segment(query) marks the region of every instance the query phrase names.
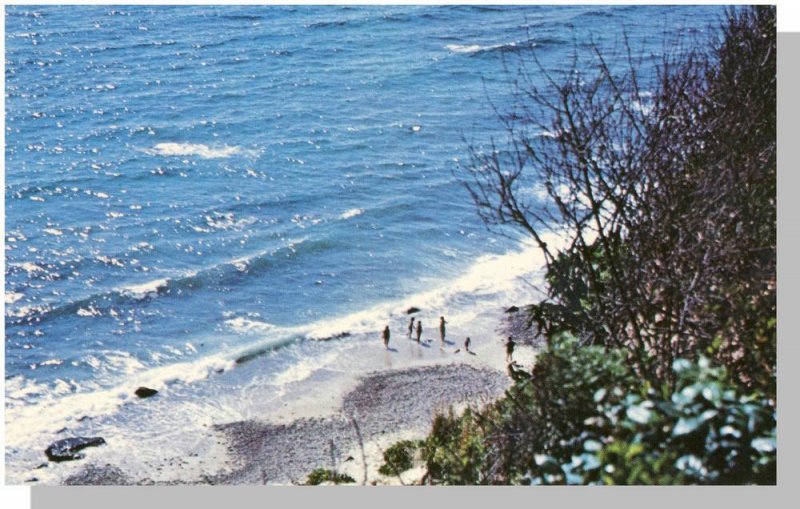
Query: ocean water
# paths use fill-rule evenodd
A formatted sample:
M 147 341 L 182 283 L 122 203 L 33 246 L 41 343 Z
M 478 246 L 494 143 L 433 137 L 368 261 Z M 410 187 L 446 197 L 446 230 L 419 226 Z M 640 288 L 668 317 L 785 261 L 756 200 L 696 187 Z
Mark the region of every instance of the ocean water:
M 17 485 L 32 477 L 55 483 L 78 468 L 78 462 L 38 469 L 50 441 L 72 435 L 101 434 L 110 444 L 87 454 L 143 472 L 189 448 L 204 462 L 219 453 L 200 431 L 220 422 L 274 413 L 308 397 L 314 405 L 348 375 L 388 367 L 450 360 L 440 351 L 383 350 L 379 332 L 389 323 L 395 344 L 404 339 L 408 306 L 420 307 L 427 335 L 435 339 L 438 315 L 448 316 L 450 336 L 459 341 L 471 333 L 475 347 L 488 353 L 500 340 L 494 331 L 504 306 L 533 299 L 540 261 L 525 238 L 488 233 L 452 172 L 467 159 L 466 139 L 480 146 L 505 136 L 493 108 L 506 111 L 512 103 L 513 61 L 531 40 L 545 69 L 567 73 L 573 50 L 586 51 L 591 41 L 608 52 L 620 51 L 622 32 L 629 34 L 632 48 L 651 63 L 680 37 L 702 40 L 723 15 L 721 7 L 486 7 L 432 6 L 332 7 L 6 6 L 5 309 L 6 481 Z M 141 384 L 162 392 L 146 404 L 131 394 Z

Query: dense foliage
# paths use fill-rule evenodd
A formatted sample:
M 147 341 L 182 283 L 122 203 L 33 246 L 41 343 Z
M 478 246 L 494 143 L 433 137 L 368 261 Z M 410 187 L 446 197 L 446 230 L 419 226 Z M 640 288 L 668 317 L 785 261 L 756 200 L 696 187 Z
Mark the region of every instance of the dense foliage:
M 662 60 L 654 82 L 642 86 L 635 60 L 628 51 L 623 73 L 595 49 L 596 78 L 589 78 L 575 69 L 561 84 L 550 78 L 551 89 L 538 90 L 521 64 L 517 78 L 520 110 L 504 117 L 510 140 L 505 150 L 471 148 L 471 165 L 462 171 L 481 218 L 490 226 L 513 225 L 535 238 L 545 255 L 548 299 L 529 308 L 530 325 L 548 340 L 531 373 L 509 366 L 514 383 L 504 398 L 484 408 L 438 416 L 419 450 L 427 472 L 422 482 L 449 484 L 721 484 L 776 483 L 776 31 L 774 7 L 758 6 L 729 10 L 718 40 L 709 41 L 710 50 L 690 49 Z M 548 195 L 544 203 L 533 203 L 524 185 L 539 182 Z M 559 252 L 546 242 L 549 231 L 569 238 Z
M 774 401 L 758 393 L 746 394 L 730 380 L 725 368 L 713 367 L 705 357 L 695 363 L 685 360 L 675 361 L 676 388 L 642 386 L 626 365 L 620 351 L 606 352 L 600 347 L 582 347 L 572 338 L 562 337 L 541 353 L 531 378 L 515 384 L 501 400 L 481 410 L 469 410 L 460 415 L 439 415 L 421 449 L 427 472 L 425 482 L 449 484 L 675 484 L 679 483 L 720 484 L 776 483 L 776 422 Z
M 704 354 L 725 365 L 738 383 L 775 395 L 776 267 L 776 51 L 775 8 L 764 6 L 730 11 L 718 41 L 709 41 L 710 49 L 688 49 L 662 61 L 652 82 L 642 83 L 636 60 L 629 53 L 610 60 L 595 48 L 593 62 L 598 74 L 592 78 L 579 70 L 587 64 L 576 57 L 573 71 L 547 89 L 538 88 L 520 63 L 518 110 L 504 117 L 510 139 L 508 147 L 472 148 L 471 164 L 461 173 L 482 218 L 489 226 L 514 225 L 538 241 L 547 261 L 549 298 L 531 315 L 546 336 L 568 329 L 587 343 L 625 349 L 639 376 L 652 381 L 672 381 L 672 361 Z M 568 239 L 566 247 L 559 252 L 545 242 L 550 231 Z M 528 190 L 531 185 L 541 185 L 547 197 L 543 202 Z
M 419 444 L 415 441 L 404 440 L 396 443 L 391 446 L 385 451 L 383 455 L 385 463 L 379 467 L 379 473 L 386 476 L 398 475 L 403 472 L 413 467 L 412 461 L 414 453 Z
M 308 485 L 319 485 L 323 483 L 344 484 L 351 483 L 355 483 L 355 479 L 346 474 L 335 472 L 335 471 L 323 468 L 317 468 L 309 474 L 306 483 Z

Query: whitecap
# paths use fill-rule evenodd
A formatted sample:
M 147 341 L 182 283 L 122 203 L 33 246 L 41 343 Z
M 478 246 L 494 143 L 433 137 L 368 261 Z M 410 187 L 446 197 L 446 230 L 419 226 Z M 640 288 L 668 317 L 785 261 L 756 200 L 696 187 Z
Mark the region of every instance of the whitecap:
M 485 48 L 481 46 L 476 44 L 472 45 L 467 45 L 449 44 L 444 47 L 448 50 L 455 53 L 474 53 L 480 51 Z
M 47 228 L 42 230 L 44 231 L 42 232 L 52 235 L 56 236 L 60 236 L 63 235 L 63 231 L 53 228 Z
M 100 316 L 101 312 L 92 306 L 91 305 L 87 308 L 79 308 L 76 314 L 83 317 L 89 317 Z
M 354 208 L 346 211 L 339 216 L 340 219 L 348 219 L 360 215 L 364 212 L 363 209 L 358 208 Z
M 448 44 L 444 48 L 454 53 L 461 53 L 472 54 L 480 52 L 498 50 L 514 50 L 519 48 L 517 42 L 509 42 L 511 43 L 498 44 L 486 46 L 482 46 L 477 44 L 466 45 L 452 44 Z
M 65 362 L 61 359 L 49 359 L 38 363 L 38 367 L 45 366 L 57 366 L 62 364 Z
M 164 287 L 169 284 L 169 279 L 164 278 L 137 285 L 128 286 L 122 289 L 121 293 L 129 295 L 137 299 L 143 299 L 152 294 L 157 293 L 159 289 Z
M 219 148 L 211 148 L 204 144 L 180 143 L 166 142 L 157 144 L 145 152 L 151 155 L 170 156 L 186 156 L 197 155 L 204 158 L 226 158 L 241 152 L 241 147 L 235 146 L 226 146 Z
M 8 306 L 8 304 L 12 304 L 17 301 L 24 297 L 24 294 L 15 292 L 6 292 L 5 295 L 5 302 Z
M 25 262 L 20 264 L 11 264 L 12 266 L 19 267 L 26 271 L 30 275 L 39 272 L 47 272 L 44 268 L 34 263 L 30 262 Z
M 252 320 L 242 317 L 238 317 L 224 321 L 227 325 L 236 332 L 242 334 L 248 334 L 265 332 L 274 330 L 275 326 L 269 323 L 261 321 Z
M 96 257 L 97 260 L 105 264 L 120 267 L 124 267 L 124 263 L 116 258 L 101 255 Z

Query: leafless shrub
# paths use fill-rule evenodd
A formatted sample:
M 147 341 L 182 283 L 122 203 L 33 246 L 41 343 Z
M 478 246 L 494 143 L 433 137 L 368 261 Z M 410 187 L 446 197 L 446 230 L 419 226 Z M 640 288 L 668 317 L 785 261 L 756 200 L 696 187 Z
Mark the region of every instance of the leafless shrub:
M 643 85 L 640 78 L 641 60 L 634 56 L 626 39 L 621 59 L 609 60 L 597 46 L 592 46 L 593 77 L 581 72 L 576 52 L 571 73 L 559 81 L 541 65 L 533 49 L 520 58 L 511 77 L 515 88 L 513 112 L 497 112 L 509 136 L 501 147 L 493 141 L 487 149 L 471 143 L 469 163 L 458 171 L 487 227 L 512 225 L 534 238 L 546 257 L 549 298 L 530 317 L 547 334 L 568 330 L 590 343 L 625 348 L 640 374 L 654 381 L 667 381 L 673 359 L 707 354 L 724 363 L 743 384 L 756 385 L 774 395 L 775 385 L 776 187 L 775 80 L 775 8 L 764 6 L 728 11 L 720 36 L 706 47 L 682 51 L 661 60 L 654 79 Z M 568 236 L 568 244 L 559 252 L 545 242 L 548 231 Z M 526 191 L 534 182 L 541 186 L 547 199 L 540 203 Z

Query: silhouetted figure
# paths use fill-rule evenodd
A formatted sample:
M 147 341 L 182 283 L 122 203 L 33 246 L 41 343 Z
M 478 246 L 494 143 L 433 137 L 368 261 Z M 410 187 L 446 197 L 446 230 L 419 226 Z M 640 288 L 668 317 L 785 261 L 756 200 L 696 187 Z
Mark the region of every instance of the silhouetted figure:
M 445 341 L 446 330 L 445 326 L 446 322 L 443 316 L 441 317 L 440 318 L 440 323 L 439 327 L 440 333 L 441 342 L 444 343 Z
M 383 334 L 383 340 L 385 348 L 389 349 L 388 348 L 389 341 L 390 337 L 390 332 L 388 324 L 384 329 Z
M 414 327 L 415 317 L 412 317 L 409 324 L 408 331 L 408 337 L 411 338 L 413 333 Z
M 506 344 L 506 350 L 507 356 L 506 358 L 507 362 L 513 362 L 513 354 L 515 343 L 510 335 Z
M 421 319 L 420 321 L 417 321 L 416 332 L 416 341 L 419 343 L 421 339 L 422 331 Z
M 464 343 L 465 350 L 468 352 L 469 352 L 469 348 L 471 344 L 471 340 L 470 337 L 467 337 Z

